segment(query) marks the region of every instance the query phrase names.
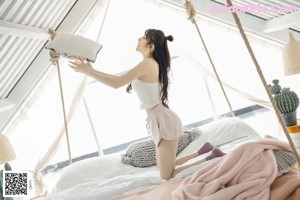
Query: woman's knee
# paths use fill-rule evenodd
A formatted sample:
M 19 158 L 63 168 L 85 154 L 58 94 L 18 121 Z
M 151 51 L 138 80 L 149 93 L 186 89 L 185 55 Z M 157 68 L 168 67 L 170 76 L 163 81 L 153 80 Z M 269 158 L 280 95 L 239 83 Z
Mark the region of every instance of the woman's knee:
M 167 180 L 171 179 L 175 170 L 175 161 L 173 161 L 169 159 L 163 159 L 165 160 L 160 160 L 159 163 L 158 167 L 160 174 L 161 179 L 165 179 Z
M 160 174 L 160 178 L 165 180 L 169 180 L 174 177 L 172 177 L 173 172 L 171 175 L 165 174 Z
M 171 179 L 175 169 L 176 158 L 177 146 L 178 140 L 174 140 L 170 141 L 162 139 L 161 140 L 157 148 L 157 160 L 158 166 L 160 173 L 160 177 L 167 180 Z

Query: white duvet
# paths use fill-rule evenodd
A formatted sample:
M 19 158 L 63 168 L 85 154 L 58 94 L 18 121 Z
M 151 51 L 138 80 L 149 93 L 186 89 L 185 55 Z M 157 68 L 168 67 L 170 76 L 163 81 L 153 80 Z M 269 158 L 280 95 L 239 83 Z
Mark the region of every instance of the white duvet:
M 165 180 L 161 180 L 155 166 L 146 168 L 138 168 L 128 165 L 122 164 L 120 158 L 121 158 L 120 153 L 106 156 L 90 159 L 73 164 L 64 170 L 62 175 L 58 181 L 55 187 L 47 199 L 50 200 L 81 200 L 85 199 L 92 200 L 107 200 L 131 190 L 149 186 L 156 184 L 161 184 Z
M 152 171 L 153 172 L 148 172 L 136 174 L 121 175 L 113 177 L 109 179 L 101 178 L 91 178 L 85 182 L 75 185 L 65 190 L 60 191 L 52 193 L 47 199 L 56 200 L 81 200 L 85 199 L 90 200 L 107 200 L 131 190 L 135 189 L 142 188 L 156 184 L 160 184 L 164 182 L 160 179 L 159 179 L 156 173 Z
M 84 160 L 73 164 L 64 169 L 60 178 L 54 188 L 52 192 L 48 195 L 47 200 L 107 200 L 133 190 L 147 187 L 152 185 L 161 184 L 167 181 L 159 179 L 159 173 L 156 166 L 144 168 L 139 168 L 124 164 L 121 161 L 121 155 L 120 153 Z M 260 136 L 250 127 L 238 118 L 225 118 L 227 119 L 218 120 L 207 125 L 199 127 L 201 134 L 197 139 L 189 144 L 179 155 L 179 156 L 190 153 L 198 149 L 204 142 L 209 141 L 215 146 L 219 146 L 223 151 L 228 153 L 241 144 L 250 141 L 260 138 Z M 207 164 L 209 163 L 207 162 L 200 165 L 192 167 L 177 174 L 175 178 L 182 178 L 190 175 Z M 205 154 L 194 159 L 201 159 L 207 155 Z

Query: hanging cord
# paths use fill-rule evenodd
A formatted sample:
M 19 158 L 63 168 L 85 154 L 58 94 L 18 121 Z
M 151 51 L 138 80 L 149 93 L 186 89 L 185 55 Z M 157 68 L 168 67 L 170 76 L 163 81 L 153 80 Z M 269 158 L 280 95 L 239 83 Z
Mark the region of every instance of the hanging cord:
M 72 162 L 71 151 L 69 137 L 68 126 L 67 122 L 65 105 L 64 100 L 62 82 L 60 68 L 59 61 L 60 55 L 56 52 L 54 50 L 50 50 L 50 60 L 52 63 L 52 64 L 57 66 L 58 77 L 59 79 L 59 83 L 61 98 L 63 113 L 65 130 L 66 134 L 67 144 L 69 159 L 69 163 L 71 164 Z M 48 30 L 48 31 L 51 36 L 52 41 L 55 38 L 56 34 L 55 30 L 51 29 Z
M 218 74 L 215 66 L 213 62 L 209 52 L 207 48 L 202 35 L 195 19 L 194 18 L 196 14 L 196 12 L 190 0 L 185 0 L 185 4 L 184 5 L 188 15 L 188 20 L 190 20 L 195 26 L 200 37 L 201 41 L 203 45 L 207 55 L 212 66 L 217 79 L 228 105 L 231 112 L 231 114 L 234 118 L 235 114 L 236 113 L 234 113 L 228 98 L 225 91 Z
M 260 77 L 264 87 L 266 91 L 274 109 L 277 117 L 280 123 L 289 142 L 296 157 L 298 162 L 298 167 L 300 163 L 300 158 L 298 153 L 292 140 L 288 132 L 284 122 L 278 108 L 276 104 L 266 81 L 264 77 L 260 67 L 255 56 L 247 38 L 244 32 L 243 28 L 239 19 L 236 13 L 234 12 L 232 12 L 232 14 L 237 25 L 241 35 L 249 52 L 252 59 L 256 67 L 256 69 Z M 231 6 L 233 6 L 231 0 L 226 0 L 228 5 Z

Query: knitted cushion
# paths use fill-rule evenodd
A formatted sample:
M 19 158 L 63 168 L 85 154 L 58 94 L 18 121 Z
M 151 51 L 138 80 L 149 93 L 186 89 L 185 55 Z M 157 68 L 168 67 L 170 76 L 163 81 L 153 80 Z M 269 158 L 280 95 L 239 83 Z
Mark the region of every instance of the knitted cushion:
M 156 165 L 156 150 L 154 141 L 150 138 L 140 141 L 130 144 L 126 151 L 126 153 L 121 155 L 121 161 L 125 164 L 131 165 L 137 167 L 147 167 L 151 166 Z M 191 130 L 184 129 L 183 132 L 182 136 L 179 138 L 178 145 L 177 155 L 192 141 L 201 134 L 200 133 L 197 129 L 189 129 Z
M 87 38 L 81 36 L 63 33 L 61 33 L 56 35 L 53 40 L 52 40 L 47 44 L 45 48 L 48 49 L 53 50 L 61 55 L 70 59 L 79 59 L 87 60 L 91 62 L 95 62 L 98 52 L 102 49 L 102 45 L 94 41 Z
M 296 163 L 297 162 L 296 157 L 293 152 L 289 151 L 279 150 L 273 150 L 273 152 L 275 156 L 277 164 L 277 168 L 278 172 L 277 173 L 277 177 L 278 177 L 287 172 L 291 170 Z

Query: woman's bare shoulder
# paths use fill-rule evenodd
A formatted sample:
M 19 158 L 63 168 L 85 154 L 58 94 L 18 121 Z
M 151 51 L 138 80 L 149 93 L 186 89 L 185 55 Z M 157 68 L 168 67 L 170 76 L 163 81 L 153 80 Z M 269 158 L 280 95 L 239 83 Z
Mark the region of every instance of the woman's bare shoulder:
M 139 62 L 137 66 L 144 68 L 153 68 L 153 66 L 157 66 L 157 64 L 155 60 L 150 58 L 145 58 L 147 59 L 143 59 L 143 60 Z
M 154 58 L 147 58 L 142 61 L 144 63 L 142 64 L 151 68 L 159 66 L 158 65 L 158 64 Z

